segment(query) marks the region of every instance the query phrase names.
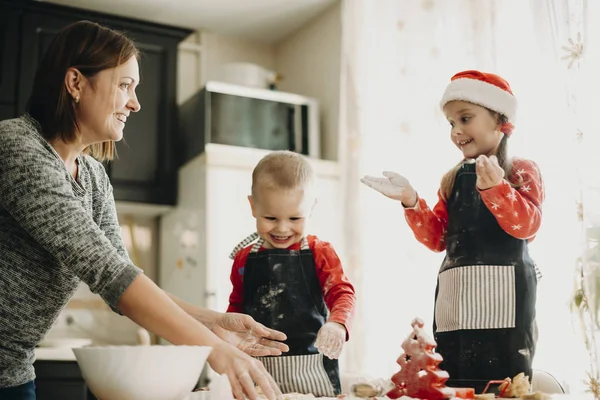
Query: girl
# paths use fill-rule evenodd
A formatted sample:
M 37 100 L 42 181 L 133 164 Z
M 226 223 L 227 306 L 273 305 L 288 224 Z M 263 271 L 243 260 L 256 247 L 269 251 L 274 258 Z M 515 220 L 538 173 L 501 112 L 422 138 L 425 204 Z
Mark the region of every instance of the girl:
M 133 42 L 120 33 L 89 22 L 77 22 L 57 33 L 39 67 L 27 107 L 28 113 L 20 118 L 0 122 L 0 399 L 35 400 L 34 348 L 43 338 L 82 280 L 112 308 L 174 344 L 213 346 L 208 364 L 218 372 L 227 374 L 237 398 L 259 398 L 253 382 L 261 387 L 269 399 L 281 398 L 281 392 L 262 364 L 223 340 L 234 343 L 252 355 L 278 355 L 288 347 L 270 339 L 285 340 L 285 335 L 265 328 L 250 317 L 238 314 L 223 314 L 193 306 L 166 294 L 141 272 L 129 259 L 120 232 L 111 185 L 100 160 L 112 159 L 114 152 L 114 142 L 120 140 L 128 117 L 141 109 L 135 91 L 139 81 L 138 52 Z
M 497 75 L 475 71 L 464 71 L 453 76 L 442 98 L 440 105 L 451 127 L 451 140 L 463 153 L 463 160 L 443 176 L 436 206 L 431 210 L 405 177 L 392 172 L 383 172 L 383 178 L 365 176 L 361 182 L 390 198 L 401 201 L 407 222 L 418 240 L 433 251 L 447 251 L 439 273 L 435 295 L 434 334 L 438 345 L 437 350 L 445 359 L 441 367 L 450 373 L 449 385 L 474 386 L 479 393 L 488 381 L 515 376 L 522 371 L 531 378 L 531 366 L 535 348 L 534 325 L 537 278 L 535 265 L 529 255 L 527 243 L 535 237 L 541 222 L 541 207 L 544 197 L 542 177 L 534 161 L 507 157 L 507 142 L 512 132 L 517 108 L 517 102 L 508 83 Z

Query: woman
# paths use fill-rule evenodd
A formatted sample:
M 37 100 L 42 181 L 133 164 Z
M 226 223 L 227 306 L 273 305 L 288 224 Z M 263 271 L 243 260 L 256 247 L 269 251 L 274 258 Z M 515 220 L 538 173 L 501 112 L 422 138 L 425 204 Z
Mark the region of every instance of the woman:
M 89 22 L 78 22 L 63 29 L 55 37 L 38 70 L 25 116 L 0 122 L 0 398 L 35 400 L 34 348 L 43 338 L 82 280 L 112 308 L 174 344 L 213 346 L 208 362 L 215 371 L 228 375 L 236 398 L 258 398 L 253 382 L 260 386 L 269 399 L 281 398 L 281 393 L 263 366 L 249 355 L 277 355 L 288 348 L 276 340 L 286 340 L 283 334 L 267 329 L 247 316 L 222 314 L 191 306 L 163 292 L 130 261 L 122 241 L 110 182 L 99 160 L 113 159 L 114 142 L 120 140 L 128 117 L 141 109 L 134 90 L 139 82 L 138 52 L 133 43 L 122 34 Z M 246 353 L 228 343 L 234 343 Z

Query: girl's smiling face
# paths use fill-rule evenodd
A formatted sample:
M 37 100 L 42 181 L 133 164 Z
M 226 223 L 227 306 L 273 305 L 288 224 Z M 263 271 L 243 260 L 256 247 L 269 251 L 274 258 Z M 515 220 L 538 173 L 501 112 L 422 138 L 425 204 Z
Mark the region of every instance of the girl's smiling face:
M 499 130 L 500 126 L 497 115 L 484 107 L 471 103 L 463 101 L 451 101 L 444 106 L 443 110 L 451 126 L 451 141 L 462 151 L 464 158 L 476 158 L 480 155 L 491 155 L 495 154 L 497 148 L 504 134 Z

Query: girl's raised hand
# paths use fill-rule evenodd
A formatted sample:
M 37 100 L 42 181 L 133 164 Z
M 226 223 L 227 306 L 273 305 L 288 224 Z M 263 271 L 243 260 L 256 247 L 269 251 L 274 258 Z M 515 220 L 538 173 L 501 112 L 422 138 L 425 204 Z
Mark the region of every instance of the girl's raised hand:
M 500 167 L 496 156 L 491 156 L 489 157 L 482 155 L 476 158 L 476 170 L 477 178 L 476 185 L 479 190 L 485 190 L 498 185 L 503 181 L 505 174 L 504 170 Z
M 417 196 L 416 192 L 409 182 L 407 178 L 394 172 L 384 171 L 383 173 L 383 177 L 378 177 L 366 176 L 360 180 L 362 183 L 379 192 L 389 198 L 400 201 L 407 207 L 413 207 L 417 201 Z

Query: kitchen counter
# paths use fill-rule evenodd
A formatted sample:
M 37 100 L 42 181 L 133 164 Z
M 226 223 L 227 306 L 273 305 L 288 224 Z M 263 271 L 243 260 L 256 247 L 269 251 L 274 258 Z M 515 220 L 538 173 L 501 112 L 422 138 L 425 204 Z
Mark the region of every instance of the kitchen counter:
M 35 349 L 36 360 L 51 361 L 77 361 L 71 348 L 63 347 L 40 347 Z M 592 400 L 595 398 L 590 394 L 575 394 L 553 395 L 552 400 Z M 190 398 L 190 400 L 205 400 L 210 399 L 210 392 L 195 392 Z
M 71 348 L 61 347 L 39 347 L 35 349 L 35 354 L 36 360 L 41 360 L 64 361 L 76 361 L 75 356 Z

